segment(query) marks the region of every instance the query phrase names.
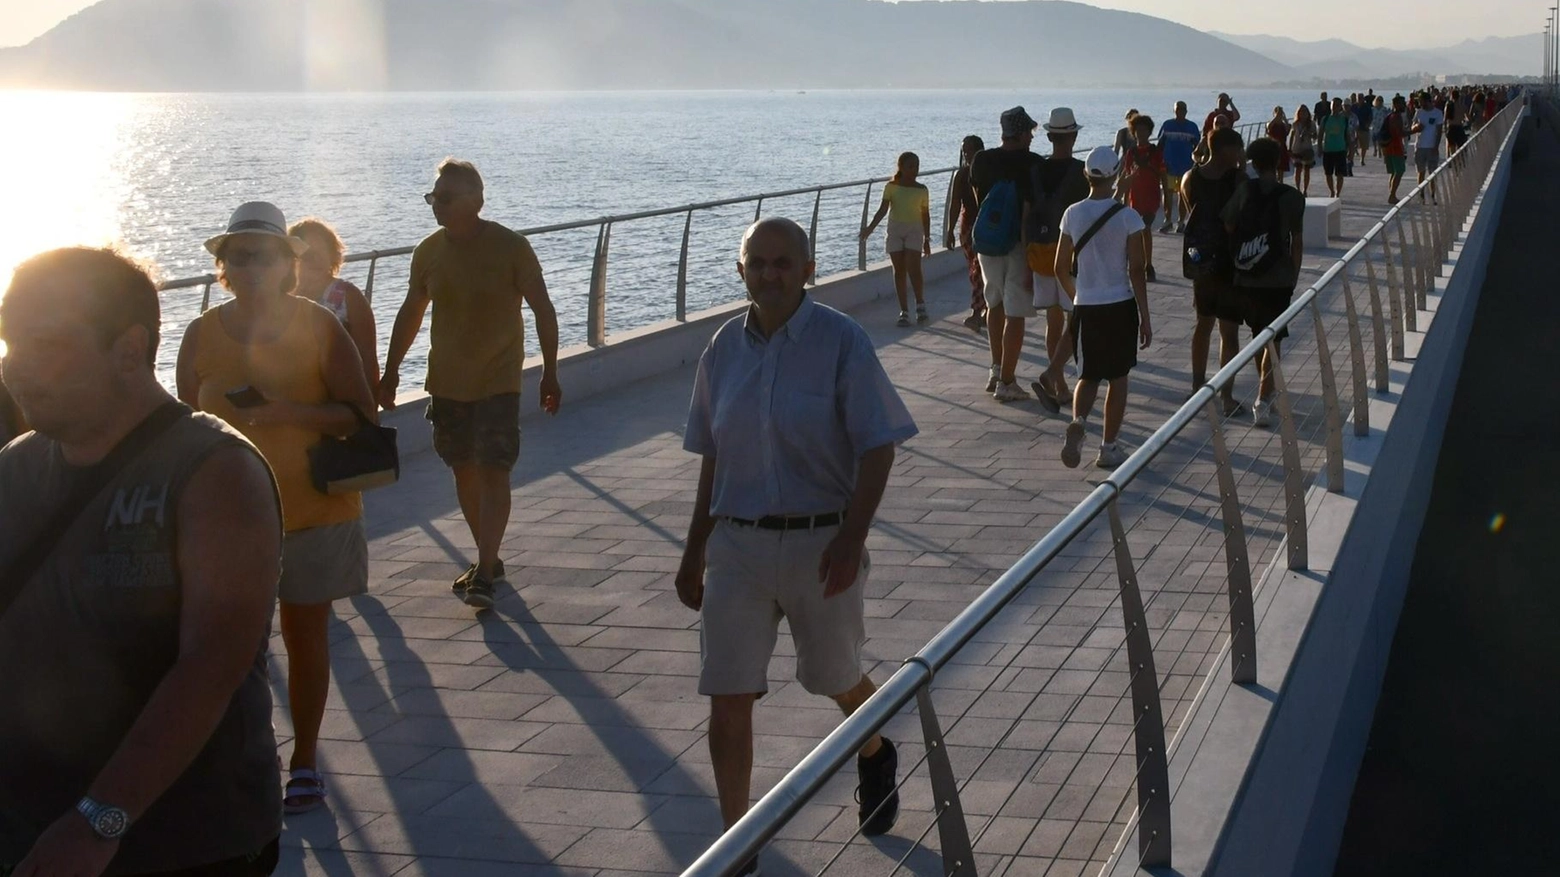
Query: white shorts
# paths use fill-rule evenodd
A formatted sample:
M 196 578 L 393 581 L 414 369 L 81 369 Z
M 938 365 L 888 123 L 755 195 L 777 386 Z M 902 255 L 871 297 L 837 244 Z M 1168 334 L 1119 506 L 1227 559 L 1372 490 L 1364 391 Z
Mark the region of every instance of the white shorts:
M 1072 301 L 1063 290 L 1056 276 L 1035 273 L 1032 278 L 1033 288 L 1032 305 L 1037 310 L 1043 310 L 1053 307 L 1059 307 L 1068 312 L 1072 311 Z
M 919 223 L 900 222 L 889 219 L 886 228 L 886 251 L 890 254 L 906 251 L 921 253 L 925 242 L 924 227 Z
M 1007 255 L 999 256 L 979 255 L 978 259 L 984 280 L 984 297 L 989 309 L 1002 308 L 1006 317 L 1027 318 L 1035 316 L 1036 312 L 1032 304 L 1033 295 L 1030 284 L 1031 271 L 1028 265 L 1026 247 L 1017 244 Z
M 863 677 L 861 654 L 865 640 L 864 601 L 871 561 L 865 550 L 855 583 L 843 593 L 825 599 L 817 571 L 823 551 L 840 531 L 838 526 L 792 531 L 767 530 L 719 520 L 706 547 L 705 591 L 701 613 L 701 669 L 698 690 L 704 696 L 767 692 L 768 666 L 776 644 L 780 619 L 787 619 L 796 650 L 796 678 L 807 692 L 832 697 L 852 690 Z

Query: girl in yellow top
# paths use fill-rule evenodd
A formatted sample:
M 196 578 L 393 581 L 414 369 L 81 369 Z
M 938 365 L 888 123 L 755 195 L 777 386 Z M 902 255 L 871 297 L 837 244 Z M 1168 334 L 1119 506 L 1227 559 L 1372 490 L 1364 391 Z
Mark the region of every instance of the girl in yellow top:
M 886 248 L 892 262 L 895 288 L 900 308 L 898 326 L 910 326 L 907 308 L 907 281 L 914 291 L 917 323 L 926 323 L 929 319 L 924 300 L 924 285 L 921 260 L 923 256 L 930 256 L 930 229 L 929 192 L 926 186 L 916 181 L 919 169 L 919 158 L 915 153 L 905 152 L 899 156 L 896 173 L 885 186 L 880 209 L 860 235 L 863 240 L 869 237 L 887 214 L 888 220 Z
M 278 586 L 281 631 L 289 658 L 288 687 L 295 742 L 284 802 L 287 812 L 302 812 L 321 806 L 326 790 L 316 770 L 316 748 L 329 685 L 328 627 L 333 600 L 367 592 L 367 552 L 360 495 L 329 496 L 313 488 L 306 452 L 325 435 L 347 436 L 360 427 L 351 405 L 371 419 L 377 413 L 356 345 L 330 310 L 289 293 L 296 287 L 298 258 L 308 245 L 289 234 L 281 211 L 269 203 L 251 202 L 237 208 L 226 232 L 207 241 L 223 285 L 233 293 L 233 300 L 208 310 L 187 327 L 177 362 L 178 394 L 186 404 L 224 419 L 251 440 L 274 471 L 283 508 L 283 569 Z

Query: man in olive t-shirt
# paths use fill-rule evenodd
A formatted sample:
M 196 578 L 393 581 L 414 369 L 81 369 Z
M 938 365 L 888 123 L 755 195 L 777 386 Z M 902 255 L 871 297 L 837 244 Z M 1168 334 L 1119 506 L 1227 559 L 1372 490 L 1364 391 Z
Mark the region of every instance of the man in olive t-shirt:
M 477 169 L 470 163 L 449 158 L 440 165 L 433 191 L 424 197 L 441 227 L 413 251 L 408 294 L 396 317 L 379 392 L 380 403 L 387 409 L 395 406 L 399 367 L 416 337 L 427 309 L 433 307 L 426 385 L 430 398 L 427 415 L 433 426 L 433 448 L 453 472 L 460 506 L 477 546 L 477 560 L 454 583 L 452 590 L 478 612 L 494 605 L 494 584 L 505 576 L 498 552 L 507 529 L 511 500 L 509 478 L 519 453 L 519 404 L 524 353 L 523 303 L 531 306 L 544 362 L 540 385 L 540 405 L 554 415 L 562 398 L 556 372 L 558 325 L 537 258 L 525 237 L 479 216 L 483 203 L 483 183 Z

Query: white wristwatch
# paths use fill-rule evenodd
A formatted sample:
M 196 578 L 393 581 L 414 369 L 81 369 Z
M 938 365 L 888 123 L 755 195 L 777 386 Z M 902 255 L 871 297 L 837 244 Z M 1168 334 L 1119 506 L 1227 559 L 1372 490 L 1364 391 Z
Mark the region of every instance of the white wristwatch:
M 76 809 L 88 822 L 93 831 L 103 840 L 117 840 L 123 837 L 130 827 L 130 820 L 127 812 L 122 809 L 98 802 L 84 795 L 76 805 Z

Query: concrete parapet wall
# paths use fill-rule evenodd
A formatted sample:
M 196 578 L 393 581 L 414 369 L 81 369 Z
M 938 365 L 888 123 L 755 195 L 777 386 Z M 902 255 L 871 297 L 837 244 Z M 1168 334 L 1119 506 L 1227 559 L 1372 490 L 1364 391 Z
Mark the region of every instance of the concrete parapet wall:
M 609 336 L 607 345 L 596 349 L 582 344 L 559 351 L 559 379 L 564 391 L 565 405 L 646 378 L 659 375 L 696 361 L 719 326 L 746 309 L 746 301 L 738 301 L 688 315 L 686 322 L 670 320 Z M 894 296 L 889 261 L 871 264 L 866 271 L 848 271 L 822 278 L 808 292 L 818 301 L 843 311 L 851 311 L 878 300 Z M 420 390 L 402 394 L 395 410 L 383 413 L 382 422 L 398 430 L 399 448 L 403 458 L 431 448 L 431 430 L 424 417 L 427 395 Z M 961 251 L 938 251 L 922 263 L 927 286 L 966 268 Z M 538 415 L 534 399 L 541 368 L 540 358 L 533 358 L 522 374 L 527 402 L 522 408 L 522 421 Z M 733 257 L 731 281 L 734 296 L 742 292 Z
M 1407 336 L 1407 362 L 1393 363 L 1392 393 L 1371 395 L 1371 435 L 1357 438 L 1345 429 L 1346 481 L 1342 495 L 1314 486 L 1308 494 L 1309 571 L 1289 571 L 1281 550 L 1256 593 L 1258 683 L 1232 686 L 1228 651 L 1210 675 L 1171 753 L 1173 867 L 1152 873 L 1233 877 L 1317 877 L 1333 873 L 1356 777 L 1369 735 L 1433 482 L 1434 473 L 1512 171 L 1511 150 L 1521 133 L 1509 140 L 1458 247 L 1453 248 L 1450 273 L 1439 278 L 1418 326 L 1424 332 Z M 1138 874 L 1135 829 L 1105 872 L 1115 877 Z

